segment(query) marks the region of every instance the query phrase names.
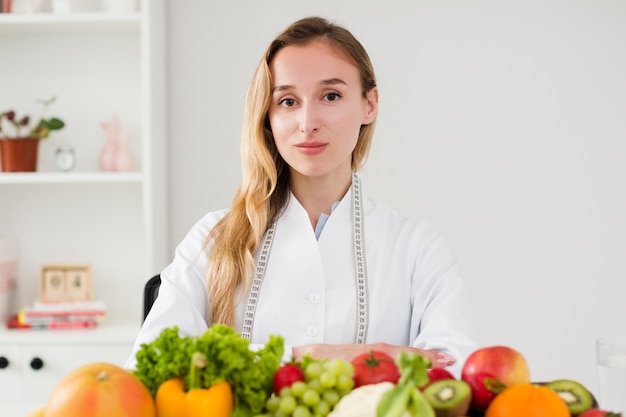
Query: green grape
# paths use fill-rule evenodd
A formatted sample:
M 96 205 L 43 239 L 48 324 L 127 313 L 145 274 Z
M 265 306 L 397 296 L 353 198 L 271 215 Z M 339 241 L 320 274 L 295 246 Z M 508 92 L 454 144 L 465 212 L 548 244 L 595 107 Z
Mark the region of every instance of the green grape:
M 256 417 L 326 417 L 343 396 L 352 390 L 354 383 L 352 377 L 355 369 L 352 364 L 342 359 L 337 358 L 332 360 L 318 359 L 309 361 L 304 370 L 305 376 L 305 381 L 297 381 L 289 387 L 283 388 L 278 396 L 272 395 L 266 402 L 264 411 L 265 415 Z
M 340 398 L 350 393 L 351 391 L 351 389 L 346 389 L 348 390 L 340 390 L 338 391 Z
M 328 370 L 321 373 L 319 378 L 320 384 L 322 388 L 330 388 L 334 387 L 337 382 L 337 376 L 333 373 Z
M 345 362 L 346 368 L 345 373 L 351 376 L 351 378 L 354 374 L 354 365 L 350 362 Z
M 322 372 L 323 371 L 323 367 L 321 363 L 319 362 L 310 362 L 306 367 L 304 371 L 306 379 L 309 380 L 309 379 L 313 380 L 318 378 Z
M 352 376 L 350 376 L 346 374 L 342 374 L 337 377 L 336 384 L 336 386 L 339 391 L 344 391 L 351 390 L 354 386 L 354 382 Z
M 314 390 L 309 388 L 304 393 L 302 397 L 302 401 L 305 405 L 310 406 L 315 406 L 320 400 L 320 396 L 318 392 Z
M 305 392 L 307 388 L 307 384 L 305 382 L 301 381 L 296 381 L 290 387 L 292 395 L 298 398 L 302 397 L 303 393 Z
M 321 383 L 319 379 L 315 379 L 307 382 L 307 384 L 308 388 L 312 389 L 318 392 L 322 392 L 322 388 Z
M 295 409 L 297 405 L 296 399 L 294 397 L 290 396 L 283 396 L 281 391 L 281 396 L 279 406 L 279 411 L 280 411 L 287 415 L 291 414 Z
M 315 415 L 320 415 L 324 416 L 330 413 L 331 407 L 326 401 L 322 400 L 320 400 L 317 405 L 314 406 L 314 411 Z
M 300 406 L 297 406 L 292 415 L 294 417 L 311 417 L 311 413 L 308 407 L 302 405 L 298 405 Z
M 345 374 L 349 369 L 348 365 L 349 363 L 344 360 L 339 358 L 336 358 L 329 361 L 324 364 L 324 369 L 331 372 L 336 375 Z
M 328 403 L 331 407 L 335 405 L 339 400 L 340 398 L 339 393 L 335 390 L 326 390 L 322 395 L 323 400 Z
M 272 395 L 266 402 L 266 409 L 271 412 L 272 412 L 276 411 L 279 407 L 280 402 L 280 398 L 274 395 Z

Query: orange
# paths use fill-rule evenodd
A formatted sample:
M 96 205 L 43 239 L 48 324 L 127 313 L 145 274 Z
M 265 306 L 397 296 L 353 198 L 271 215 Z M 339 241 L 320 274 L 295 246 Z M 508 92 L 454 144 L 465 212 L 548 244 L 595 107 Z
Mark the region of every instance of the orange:
M 535 385 L 531 383 L 524 383 L 507 388 L 493 399 L 487 409 L 484 417 L 570 417 L 568 407 L 559 395 L 551 389 L 543 386 Z

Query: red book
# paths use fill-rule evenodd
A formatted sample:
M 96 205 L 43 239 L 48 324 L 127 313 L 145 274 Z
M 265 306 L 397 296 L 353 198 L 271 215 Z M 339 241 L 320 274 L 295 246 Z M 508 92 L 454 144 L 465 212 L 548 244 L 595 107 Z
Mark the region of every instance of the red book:
M 21 308 L 18 313 L 18 321 L 20 324 L 41 325 L 56 322 L 102 322 L 106 316 L 106 306 L 104 302 L 98 301 L 89 301 L 87 302 L 48 303 L 35 302 L 33 306 Z
M 65 330 L 87 329 L 94 328 L 98 326 L 97 322 L 93 320 L 85 321 L 62 321 L 37 324 L 25 324 L 19 322 L 17 315 L 12 315 L 7 322 L 7 328 L 12 329 L 37 330 L 60 330 L 67 329 Z

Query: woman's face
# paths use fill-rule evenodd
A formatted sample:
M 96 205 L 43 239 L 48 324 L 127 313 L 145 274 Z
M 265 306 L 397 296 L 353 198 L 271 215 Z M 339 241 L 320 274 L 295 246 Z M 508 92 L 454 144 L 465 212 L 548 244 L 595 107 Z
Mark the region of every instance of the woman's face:
M 281 49 L 274 57 L 270 65 L 273 82 L 269 119 L 276 146 L 280 154 L 290 167 L 293 173 L 311 177 L 342 176 L 351 172 L 351 155 L 356 145 L 361 125 L 372 123 L 376 115 L 378 99 L 377 90 L 373 88 L 364 99 L 358 68 L 342 54 L 323 41 L 317 41 L 305 46 L 288 46 Z

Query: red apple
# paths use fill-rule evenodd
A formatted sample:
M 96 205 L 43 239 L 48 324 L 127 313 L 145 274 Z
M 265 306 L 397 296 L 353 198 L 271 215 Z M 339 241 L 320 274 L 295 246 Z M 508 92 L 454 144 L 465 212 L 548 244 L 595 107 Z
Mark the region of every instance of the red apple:
M 476 350 L 468 357 L 462 369 L 461 378 L 470 385 L 472 392 L 472 408 L 478 411 L 484 411 L 495 396 L 507 387 L 530 382 L 530 374 L 528 365 L 523 355 L 514 349 L 506 346 L 491 346 Z

